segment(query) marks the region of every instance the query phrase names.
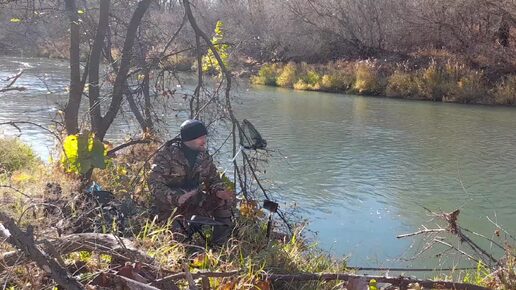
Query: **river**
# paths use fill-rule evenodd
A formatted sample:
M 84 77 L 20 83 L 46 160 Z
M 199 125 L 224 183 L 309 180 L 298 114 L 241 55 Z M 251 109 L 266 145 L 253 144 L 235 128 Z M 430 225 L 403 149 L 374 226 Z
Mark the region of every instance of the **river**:
M 460 208 L 459 222 L 464 227 L 491 237 L 495 229 L 486 217 L 496 221 L 514 236 L 516 232 L 516 112 L 515 108 L 475 106 L 389 99 L 249 86 L 240 80 L 235 91 L 237 96 L 234 106 L 238 117 L 250 119 L 267 141 L 272 152 L 264 177 L 274 197 L 281 202 L 282 209 L 296 207 L 298 213 L 309 221 L 308 234 L 315 237 L 320 247 L 337 256 L 348 255 L 350 264 L 364 266 L 418 266 L 441 267 L 456 263 L 458 259 L 449 252 L 444 256 L 429 260 L 406 260 L 416 251 L 425 247 L 420 239 L 396 239 L 396 235 L 417 231 L 421 225 L 435 226 L 435 220 L 425 209 L 448 211 Z M 54 60 L 0 57 L 0 80 L 24 66 L 28 68 L 16 85 L 30 88 L 24 92 L 12 92 L 0 97 L 0 122 L 15 120 L 31 121 L 47 126 L 51 125 L 50 119 L 65 100 L 68 81 L 68 63 Z M 32 146 L 43 159 L 47 160 L 54 142 L 48 134 L 35 127 L 24 127 L 21 138 Z M 118 120 L 107 137 L 119 141 L 136 130 L 136 125 Z M 0 134 L 13 135 L 18 132 L 12 127 L 5 126 L 0 129 Z M 227 164 L 227 157 L 222 157 L 221 163 Z

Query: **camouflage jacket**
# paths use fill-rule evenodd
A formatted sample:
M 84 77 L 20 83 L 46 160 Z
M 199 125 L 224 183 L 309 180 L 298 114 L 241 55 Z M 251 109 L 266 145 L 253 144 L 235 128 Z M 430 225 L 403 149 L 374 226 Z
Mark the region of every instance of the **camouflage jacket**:
M 195 187 L 207 194 L 215 194 L 217 191 L 226 189 L 218 174 L 212 158 L 205 152 L 199 152 L 192 167 L 185 154 L 186 150 L 185 146 L 180 140 L 172 140 L 167 142 L 154 158 L 150 174 L 148 180 L 148 184 L 152 195 L 153 203 L 161 218 L 168 218 L 172 212 L 178 205 L 178 197 Z

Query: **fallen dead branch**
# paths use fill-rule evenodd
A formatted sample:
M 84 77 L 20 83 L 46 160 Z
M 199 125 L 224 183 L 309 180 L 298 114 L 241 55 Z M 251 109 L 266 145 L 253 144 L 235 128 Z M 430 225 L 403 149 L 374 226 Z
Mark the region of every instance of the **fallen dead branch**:
M 496 268 L 499 262 L 494 256 L 482 248 L 468 236 L 464 232 L 475 234 L 475 235 L 486 239 L 491 242 L 493 242 L 492 240 L 482 235 L 479 235 L 465 228 L 461 227 L 458 223 L 458 217 L 460 213 L 459 209 L 449 213 L 435 213 L 430 211 L 432 215 L 446 222 L 447 226 L 446 228 L 438 227 L 439 228 L 430 229 L 424 226 L 423 229 L 416 232 L 400 235 L 396 238 L 403 238 L 420 235 L 428 236 L 432 236 L 428 248 L 429 248 L 436 243 L 442 244 L 446 246 L 450 249 L 452 249 L 463 255 L 469 259 L 478 263 L 480 261 L 487 265 L 492 269 Z M 447 232 L 457 237 L 461 243 L 467 245 L 474 254 L 471 254 L 457 248 L 442 240 L 443 239 L 431 235 L 440 232 Z
M 84 289 L 84 287 L 76 280 L 70 276 L 68 272 L 55 261 L 55 259 L 39 249 L 35 244 L 34 238 L 32 232 L 32 227 L 28 227 L 27 232 L 22 231 L 15 223 L 13 219 L 0 211 L 0 220 L 5 228 L 10 232 L 6 240 L 25 254 L 27 258 L 35 262 L 42 269 L 51 276 L 51 278 L 66 289 L 77 290 Z M 7 233 L 4 230 L 3 233 Z
M 9 91 L 24 91 L 27 89 L 24 87 L 13 86 L 14 84 L 23 73 L 25 71 L 22 69 L 20 69 L 19 72 L 14 75 L 7 78 L 6 81 L 10 81 L 11 82 L 2 88 L 0 88 L 0 93 L 6 92 Z
M 402 238 L 419 235 L 421 234 L 425 234 L 439 232 L 445 232 L 446 230 L 447 229 L 443 229 L 439 228 L 440 229 L 424 229 L 416 232 L 405 234 L 399 235 L 395 238 Z
M 189 273 L 193 279 L 204 278 L 202 277 L 213 278 L 219 278 L 234 277 L 238 276 L 241 272 L 242 271 L 231 271 L 227 272 L 205 272 Z M 176 273 L 157 280 L 151 283 L 155 286 L 159 287 L 170 281 L 175 281 L 183 279 L 187 279 L 187 273 L 183 272 L 179 273 Z
M 447 281 L 440 281 L 424 280 L 400 276 L 394 277 L 367 275 L 360 275 L 343 273 L 327 274 L 322 274 L 302 273 L 300 274 L 264 274 L 262 279 L 271 281 L 296 282 L 323 281 L 349 281 L 355 279 L 374 279 L 380 283 L 386 283 L 405 289 L 412 283 L 418 283 L 421 287 L 433 289 L 482 290 L 490 289 L 485 287 L 464 283 L 459 283 Z M 235 277 L 244 272 L 239 271 L 233 271 L 229 272 L 205 272 L 191 273 L 189 274 L 193 279 L 204 278 L 220 278 Z M 162 283 L 169 281 L 174 281 L 183 279 L 187 279 L 188 274 L 183 272 L 174 274 L 155 281 L 151 284 L 159 288 Z
M 79 234 L 74 234 L 55 239 L 49 241 L 55 249 L 55 251 L 61 255 L 65 255 L 73 252 L 86 251 L 110 255 L 122 262 L 129 261 L 140 261 L 146 263 L 152 263 L 153 259 L 145 254 L 138 250 L 130 240 L 109 234 L 87 233 L 83 233 Z M 18 265 L 29 261 L 26 257 L 23 252 L 17 251 L 11 251 L 1 255 L 0 271 L 3 271 L 7 267 Z
M 123 276 L 110 273 L 101 273 L 89 284 L 104 287 L 111 288 L 116 284 L 116 289 L 139 290 L 157 290 L 161 289 L 150 285 L 140 282 L 134 280 Z M 173 284 L 168 284 L 166 289 L 174 290 L 179 289 L 176 285 L 175 289 Z
M 437 281 L 416 279 L 402 276 L 396 277 L 362 275 L 346 274 L 306 274 L 271 274 L 266 276 L 267 279 L 274 281 L 299 282 L 300 281 L 333 281 L 331 280 L 349 281 L 353 279 L 361 279 L 365 278 L 370 279 L 374 279 L 379 283 L 388 283 L 401 288 L 402 289 L 407 289 L 408 285 L 412 283 L 417 283 L 424 288 L 435 289 L 480 290 L 490 289 L 480 286 L 464 283 L 458 283 L 447 281 Z

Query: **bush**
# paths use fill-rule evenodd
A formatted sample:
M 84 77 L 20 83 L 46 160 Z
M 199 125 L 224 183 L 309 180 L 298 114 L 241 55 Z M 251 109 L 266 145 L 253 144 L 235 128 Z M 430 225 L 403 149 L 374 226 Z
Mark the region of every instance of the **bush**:
M 321 78 L 320 74 L 313 69 L 308 67 L 308 71 L 301 76 L 297 82 L 293 85 L 294 89 L 299 90 L 312 90 L 316 91 L 321 89 L 319 82 L 320 82 Z
M 312 84 L 305 82 L 303 79 L 299 79 L 293 86 L 294 89 L 299 90 L 304 90 L 319 91 L 321 88 L 319 83 Z
M 298 77 L 298 69 L 296 64 L 292 62 L 290 62 L 285 66 L 284 66 L 276 81 L 276 84 L 281 87 L 290 88 L 292 88 Z
M 361 62 L 356 65 L 356 69 L 355 76 L 356 77 L 355 82 L 353 86 L 353 92 L 360 94 L 364 94 L 377 95 L 382 93 L 382 87 L 377 69 L 373 63 L 367 61 L 365 62 Z
M 352 83 L 352 81 L 350 81 L 343 76 L 345 75 L 334 73 L 332 74 L 326 74 L 321 78 L 320 85 L 321 89 L 327 91 L 344 91 L 348 89 Z
M 302 80 L 311 85 L 316 85 L 320 82 L 321 78 L 320 74 L 316 71 L 314 69 L 310 69 L 308 72 L 301 77 Z
M 486 96 L 487 90 L 482 72 L 474 71 L 470 71 L 464 75 L 457 81 L 455 86 L 450 86 L 450 89 L 444 101 L 450 102 L 471 103 L 480 103 Z
M 280 70 L 277 64 L 264 64 L 260 69 L 258 73 L 258 76 L 253 76 L 250 81 L 254 84 L 273 86 L 276 86 L 276 80 L 278 76 L 278 71 Z
M 0 174 L 5 173 L 10 174 L 17 170 L 29 167 L 35 163 L 37 159 L 33 151 L 29 146 L 14 138 L 9 138 L 5 139 L 0 139 Z
M 423 98 L 435 101 L 442 101 L 445 94 L 449 91 L 450 87 L 450 82 L 447 77 L 434 61 L 432 62 L 429 67 L 423 70 L 418 77 L 417 80 L 418 85 L 420 94 Z
M 512 105 L 516 104 L 516 75 L 510 75 L 502 80 L 500 83 L 498 83 L 494 89 L 494 93 L 495 103 L 498 104 L 508 105 Z
M 197 66 L 196 62 L 193 58 L 178 54 L 175 54 L 177 55 L 167 57 L 160 61 L 160 66 L 162 69 L 169 70 L 188 72 L 194 70 Z
M 386 90 L 386 96 L 390 97 L 413 98 L 419 95 L 418 85 L 417 81 L 415 77 L 409 73 L 399 71 L 395 71 L 388 79 L 388 84 Z

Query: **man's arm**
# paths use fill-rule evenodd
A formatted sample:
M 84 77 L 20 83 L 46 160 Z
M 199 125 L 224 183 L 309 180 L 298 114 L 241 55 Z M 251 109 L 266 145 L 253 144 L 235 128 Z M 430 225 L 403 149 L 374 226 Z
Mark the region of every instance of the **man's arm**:
M 160 151 L 156 156 L 151 167 L 151 171 L 149 176 L 148 183 L 150 190 L 155 199 L 164 206 L 176 207 L 180 205 L 178 201 L 179 196 L 187 193 L 179 187 L 183 174 L 181 171 L 183 170 L 181 166 L 169 159 L 167 155 Z
M 233 200 L 235 197 L 235 193 L 232 191 L 228 191 L 218 172 L 216 167 L 211 156 L 208 155 L 208 171 L 206 176 L 209 185 L 209 189 L 210 193 L 216 194 L 218 198 L 225 200 Z

